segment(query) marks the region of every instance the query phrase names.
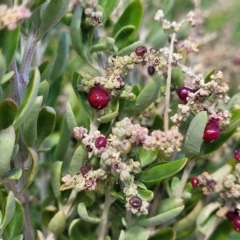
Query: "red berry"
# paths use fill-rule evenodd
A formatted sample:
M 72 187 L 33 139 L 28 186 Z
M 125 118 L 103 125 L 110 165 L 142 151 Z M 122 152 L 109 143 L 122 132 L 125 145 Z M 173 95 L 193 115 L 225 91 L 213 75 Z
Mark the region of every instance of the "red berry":
M 234 158 L 238 161 L 240 161 L 240 149 L 239 149 L 235 151 Z
M 152 76 L 155 72 L 155 67 L 153 66 L 149 66 L 148 69 L 148 74 Z
M 233 220 L 232 222 L 234 230 L 237 230 L 235 231 L 240 232 L 240 216 L 236 216 Z
M 86 163 L 86 164 L 82 166 L 80 170 L 83 176 L 85 176 L 92 168 L 92 167 L 91 163 Z
M 143 57 L 146 52 L 147 54 L 147 48 L 144 46 L 140 46 L 136 48 L 135 51 L 136 55 L 140 57 Z
M 199 185 L 199 179 L 197 177 L 193 177 L 192 179 L 191 177 L 191 183 L 193 188 L 197 188 Z
M 132 197 L 129 201 L 129 205 L 130 203 L 131 207 L 136 208 L 140 208 L 142 205 L 142 199 L 136 196 L 134 197 Z
M 233 221 L 235 217 L 239 216 L 238 215 L 238 213 L 236 212 L 231 212 L 231 211 L 227 213 L 226 216 L 228 220 Z
M 203 139 L 203 140 L 207 142 L 211 142 L 215 140 L 219 137 L 220 133 L 220 129 L 218 124 L 216 123 L 218 122 L 212 121 L 210 120 L 206 125 L 204 132 Z
M 101 149 L 101 148 L 105 148 L 107 144 L 107 141 L 105 137 L 98 137 L 95 142 L 95 144 L 96 148 Z
M 187 102 L 187 98 L 189 93 L 194 93 L 194 90 L 190 88 L 186 87 L 181 87 L 178 91 L 178 95 L 179 97 L 183 102 L 185 105 Z
M 97 86 L 92 87 L 89 92 L 88 95 L 88 101 L 91 106 L 96 109 L 101 109 L 105 108 L 108 104 L 110 100 L 110 98 L 109 94 L 104 88 L 99 85 L 95 85 Z

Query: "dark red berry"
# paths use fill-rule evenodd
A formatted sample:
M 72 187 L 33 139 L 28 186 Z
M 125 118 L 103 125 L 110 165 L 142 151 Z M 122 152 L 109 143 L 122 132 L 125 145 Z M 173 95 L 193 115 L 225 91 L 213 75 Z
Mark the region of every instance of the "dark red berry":
M 186 87 L 181 87 L 178 91 L 178 95 L 180 99 L 181 99 L 184 104 L 188 103 L 187 102 L 187 98 L 189 93 L 194 93 L 194 90 L 190 88 Z
M 229 212 L 226 214 L 226 218 L 231 221 L 233 221 L 234 218 L 238 216 L 238 213 L 236 212 L 230 212 L 232 211 Z
M 131 207 L 136 208 L 140 208 L 142 205 L 142 199 L 136 196 L 134 197 L 132 197 L 129 201 L 129 205 L 130 203 Z
M 147 48 L 144 46 L 140 46 L 136 48 L 135 51 L 136 55 L 140 57 L 143 57 L 146 52 L 147 54 Z
M 149 66 L 148 69 L 148 74 L 152 76 L 155 72 L 155 67 L 153 66 Z
M 90 145 L 86 145 L 86 149 L 88 152 L 92 152 L 93 149 L 92 148 Z
M 214 121 L 215 122 L 219 125 L 219 121 L 221 120 L 217 117 L 212 117 L 211 116 L 210 121 Z
M 214 121 L 212 121 L 210 120 L 206 125 L 204 132 L 203 139 L 203 140 L 207 142 L 211 142 L 215 140 L 219 137 L 220 133 L 220 129 L 218 123 Z
M 199 185 L 199 179 L 196 177 L 192 177 L 191 180 L 191 184 L 193 188 L 197 188 Z
M 95 144 L 96 148 L 101 149 L 101 148 L 105 148 L 107 144 L 107 141 L 105 137 L 98 137 L 95 142 Z
M 238 161 L 240 161 L 240 149 L 239 149 L 235 151 L 234 158 Z
M 236 216 L 233 220 L 232 222 L 234 230 L 237 230 L 235 231 L 240 232 L 240 216 Z
M 86 163 L 86 164 L 82 166 L 80 170 L 83 176 L 85 176 L 92 168 L 92 167 L 91 163 Z
M 92 87 L 89 92 L 88 95 L 88 101 L 91 106 L 96 109 L 101 109 L 105 108 L 108 104 L 110 100 L 110 98 L 109 94 L 104 88 L 99 85 L 95 85 L 97 86 Z

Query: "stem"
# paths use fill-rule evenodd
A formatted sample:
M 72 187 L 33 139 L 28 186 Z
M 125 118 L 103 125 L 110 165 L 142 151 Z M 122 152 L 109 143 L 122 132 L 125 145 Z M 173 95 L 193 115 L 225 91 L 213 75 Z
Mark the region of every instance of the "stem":
M 162 186 L 161 183 L 155 191 L 154 194 L 154 198 L 152 203 L 151 206 L 148 216 L 149 217 L 153 217 L 156 213 L 158 207 L 162 197 Z
M 103 212 L 102 216 L 102 220 L 101 222 L 99 231 L 98 240 L 104 240 L 105 235 L 107 230 L 108 218 L 109 210 L 111 205 L 113 201 L 113 200 L 110 193 L 109 188 L 108 186 L 105 193 L 105 200 Z
M 182 195 L 183 191 L 188 179 L 190 174 L 192 170 L 195 165 L 195 161 L 193 160 L 189 160 L 187 163 L 185 168 L 184 169 L 183 175 L 182 175 L 180 183 L 177 191 L 175 197 L 179 197 L 179 199 Z
M 174 49 L 174 44 L 176 36 L 176 33 L 173 33 L 171 40 L 169 51 L 168 62 L 168 68 L 166 88 L 165 97 L 165 102 L 164 119 L 164 130 L 165 132 L 168 131 L 169 127 L 169 117 L 168 115 L 169 111 L 170 93 L 171 82 L 172 66 L 172 56 Z

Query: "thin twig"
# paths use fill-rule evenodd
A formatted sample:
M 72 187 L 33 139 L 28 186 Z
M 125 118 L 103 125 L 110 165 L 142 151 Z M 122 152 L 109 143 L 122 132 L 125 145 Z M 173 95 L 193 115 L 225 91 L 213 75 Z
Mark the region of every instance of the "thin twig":
M 189 160 L 187 163 L 185 168 L 184 169 L 180 182 L 179 186 L 176 193 L 175 197 L 181 197 L 185 186 L 189 177 L 190 174 L 192 170 L 195 165 L 195 161 L 193 160 Z
M 165 102 L 164 119 L 164 130 L 165 132 L 168 131 L 169 127 L 169 114 L 168 116 L 169 111 L 170 93 L 171 83 L 172 65 L 172 56 L 174 49 L 174 44 L 176 36 L 176 33 L 173 33 L 172 36 L 169 50 L 168 63 L 168 73 L 166 87 L 165 98 Z

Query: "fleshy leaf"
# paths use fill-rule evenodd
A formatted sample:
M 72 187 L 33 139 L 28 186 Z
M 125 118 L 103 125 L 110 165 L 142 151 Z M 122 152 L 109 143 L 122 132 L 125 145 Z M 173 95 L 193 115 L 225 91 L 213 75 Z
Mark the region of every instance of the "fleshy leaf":
M 64 231 L 65 227 L 66 227 L 66 223 L 67 219 L 65 214 L 63 210 L 61 210 L 57 212 L 54 216 L 49 223 L 48 227 L 50 231 L 56 235 L 57 236 Z
M 152 191 L 144 189 L 138 189 L 138 192 L 142 199 L 146 200 L 147 201 L 151 201 L 152 200 L 154 195 Z
M 12 61 L 14 56 L 17 49 L 19 37 L 19 28 L 18 26 L 15 30 L 11 31 L 10 31 L 6 28 L 1 30 L 0 33 L 0 48 L 5 59 L 5 60 L 6 66 L 5 64 L 6 69 L 8 69 Z
M 22 173 L 22 169 L 18 168 L 14 168 L 10 170 L 5 173 L 4 174 L 2 177 L 2 178 L 11 179 L 19 179 L 21 177 Z
M 15 119 L 14 124 L 15 129 L 17 129 L 25 120 L 30 112 L 31 111 L 36 99 L 39 88 L 40 80 L 40 74 L 38 69 L 36 68 L 35 68 L 33 77 L 30 81 L 27 88 L 26 93 L 19 107 L 18 112 Z
M 18 235 L 19 234 L 22 232 L 23 227 L 24 213 L 22 205 L 19 200 L 15 198 L 15 210 L 14 214 L 12 218 L 8 224 L 5 230 L 5 233 L 8 237 L 8 239 L 20 239 Z
M 104 18 L 107 19 L 110 15 L 112 12 L 116 7 L 119 2 L 119 0 L 99 0 L 99 5 L 103 8 L 104 12 Z
M 221 132 L 222 133 L 228 132 L 233 129 L 238 128 L 236 127 L 240 126 L 240 109 L 233 109 L 231 112 L 232 115 L 230 119 L 230 123 L 227 129 Z
M 125 238 L 123 239 L 127 240 L 131 240 L 135 239 L 142 240 L 147 240 L 149 236 L 149 231 L 146 229 L 142 227 L 138 226 L 133 226 L 129 228 L 125 233 Z
M 138 148 L 137 151 L 141 165 L 141 167 L 144 167 L 150 164 L 156 160 L 157 158 L 158 151 L 157 150 L 153 151 L 149 151 L 145 150 L 142 148 Z
M 55 110 L 52 107 L 46 106 L 42 108 L 39 114 L 37 122 L 37 134 L 38 140 L 37 138 L 38 144 L 37 144 L 39 147 L 44 140 L 46 138 L 51 134 L 54 128 L 55 124 L 56 114 Z
M 149 239 L 150 240 L 158 240 L 162 239 L 171 240 L 175 240 L 176 238 L 176 233 L 173 228 L 169 227 L 162 229 L 156 231 Z
M 171 210 L 172 209 L 179 207 L 184 206 L 184 202 L 183 199 L 179 198 L 167 198 L 162 200 L 161 200 L 160 204 L 158 208 L 158 213 L 160 214 Z
M 200 152 L 201 147 L 203 142 L 203 138 L 204 130 L 206 126 L 208 119 L 206 111 L 202 111 L 195 116 L 191 122 L 186 134 L 185 142 L 184 146 L 184 150 L 187 157 L 197 156 Z
M 49 29 L 57 24 L 66 13 L 67 11 L 70 0 L 51 0 L 48 4 L 44 9 L 43 14 L 42 12 L 41 22 L 37 37 L 37 40 L 40 40 L 43 36 Z
M 140 0 L 133 0 L 124 11 L 120 18 L 119 18 L 117 22 L 114 26 L 113 31 L 114 38 L 119 31 L 119 30 L 126 26 L 131 25 L 132 25 L 136 28 L 135 29 L 130 35 L 126 34 L 122 37 L 125 39 L 124 41 L 116 42 L 116 45 L 120 50 L 128 44 L 132 42 L 135 38 L 141 23 L 143 14 L 143 8 Z
M 22 134 L 23 140 L 26 146 L 29 147 L 34 147 L 36 139 L 37 139 L 37 121 L 38 117 L 41 107 L 43 99 L 43 97 L 42 96 L 38 96 L 36 99 L 31 112 L 29 114 L 25 121 L 24 121 L 22 129 Z
M 75 150 L 75 151 L 71 160 L 69 168 L 69 174 L 73 175 L 79 172 L 80 170 L 80 169 L 88 159 L 88 154 L 85 148 L 81 145 Z
M 87 222 L 92 223 L 97 223 L 101 222 L 101 219 L 88 212 L 84 203 L 79 203 L 77 210 L 79 215 L 81 219 Z
M 160 76 L 157 76 L 153 77 L 139 94 L 136 99 L 136 100 L 135 104 L 128 109 L 127 110 L 129 114 L 133 115 L 137 115 L 139 114 L 151 104 L 155 101 L 156 101 L 158 96 L 161 85 L 161 79 L 158 77 Z
M 7 171 L 9 170 L 10 166 L 10 162 L 12 155 L 14 147 L 15 139 L 15 133 L 14 128 L 12 125 L 6 129 L 0 131 L 0 171 L 0 177 Z
M 9 98 L 5 99 L 0 103 L 0 130 L 4 129 L 8 127 L 13 124 L 15 117 L 17 113 L 18 107 L 16 103 L 16 102 Z
M 48 97 L 49 91 L 49 82 L 48 84 L 47 80 L 45 80 L 41 82 L 39 88 L 38 96 L 43 96 L 43 106 L 46 102 Z
M 3 220 L 1 224 L 0 229 L 3 231 L 9 223 L 11 220 L 14 214 L 16 206 L 15 199 L 13 192 L 10 191 L 6 199 L 5 200 L 4 205 Z
M 176 160 L 172 162 L 164 163 L 156 165 L 144 171 L 141 175 L 140 180 L 143 182 L 154 182 L 159 181 L 172 176 L 176 174 L 178 172 L 184 167 L 187 162 L 187 158 L 181 158 L 183 159 Z
M 211 70 L 210 71 L 204 78 L 205 83 L 207 83 L 211 81 L 211 75 L 213 75 L 215 71 L 215 68 L 214 68 Z
M 97 118 L 97 121 L 100 123 L 107 123 L 115 119 L 118 115 L 118 111 L 114 111 L 114 112 L 107 114 L 99 118 Z
M 67 102 L 66 109 L 66 114 L 67 124 L 70 131 L 71 132 L 73 132 L 74 127 L 78 126 L 77 125 L 75 117 L 73 111 L 69 102 Z
M 6 72 L 6 62 L 4 57 L 2 53 L 1 51 L 0 54 L 0 85 Z
M 132 53 L 133 52 L 134 52 L 137 47 L 142 45 L 142 41 L 137 41 L 125 47 L 118 52 L 117 55 L 120 56 Z
M 64 162 L 58 161 L 57 161 L 52 164 L 51 175 L 51 184 L 53 192 L 56 198 L 59 198 L 60 194 L 60 189 L 61 177 L 62 163 Z

